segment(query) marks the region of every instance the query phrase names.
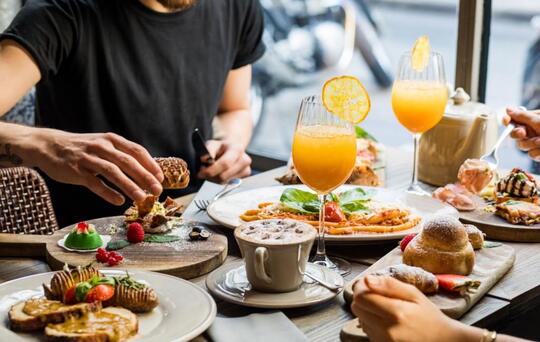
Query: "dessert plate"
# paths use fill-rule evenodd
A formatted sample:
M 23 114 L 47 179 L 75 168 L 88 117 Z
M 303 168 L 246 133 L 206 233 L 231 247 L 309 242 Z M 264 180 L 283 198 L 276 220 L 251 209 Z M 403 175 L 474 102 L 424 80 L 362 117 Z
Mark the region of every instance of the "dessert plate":
M 73 252 L 83 253 L 96 252 L 98 248 L 105 248 L 110 240 L 111 240 L 111 236 L 109 235 L 101 235 L 102 241 L 102 245 L 94 249 L 83 250 L 70 248 L 66 246 L 65 245 L 65 241 L 67 237 L 70 234 L 66 234 L 64 237 L 57 241 L 57 245 L 62 248 L 68 251 Z
M 210 326 L 216 315 L 216 305 L 211 296 L 197 285 L 176 277 L 153 272 L 133 270 L 129 270 L 129 274 L 137 280 L 147 283 L 155 289 L 159 298 L 159 306 L 149 313 L 138 314 L 139 324 L 139 333 L 131 341 L 150 342 L 175 341 L 173 342 L 189 341 L 201 334 Z M 15 333 L 9 329 L 7 314 L 12 305 L 35 296 L 43 296 L 41 285 L 49 282 L 55 272 L 49 272 L 30 276 L 10 281 L 0 285 L 0 336 L 2 341 L 18 342 L 43 341 L 43 334 Z M 125 275 L 125 271 L 117 270 L 101 270 L 105 275 L 112 276 Z
M 207 210 L 208 215 L 215 221 L 229 228 L 235 228 L 243 222 L 239 217 L 247 210 L 257 208 L 259 203 L 268 202 L 279 202 L 280 197 L 284 190 L 291 187 L 307 191 L 310 190 L 304 185 L 296 185 L 294 186 L 277 186 L 254 189 L 236 193 L 232 195 L 222 198 L 212 203 Z M 397 204 L 402 205 L 410 209 L 412 213 L 424 217 L 430 215 L 451 215 L 457 217 L 458 213 L 457 210 L 450 206 L 428 196 L 423 196 L 412 194 L 402 191 L 391 190 L 382 188 L 362 187 L 374 192 L 373 199 L 379 202 Z M 370 243 L 387 240 L 398 240 L 411 233 L 418 232 L 420 225 L 417 226 L 407 230 L 385 233 L 360 233 L 344 235 L 325 235 L 325 241 L 333 243 Z M 357 188 L 357 186 L 351 185 L 343 185 L 334 192 L 340 192 Z
M 342 292 L 333 292 L 304 276 L 304 282 L 298 290 L 285 293 L 265 293 L 252 290 L 246 276 L 244 261 L 239 261 L 222 266 L 210 274 L 206 280 L 206 285 L 209 291 L 215 296 L 223 300 L 231 303 L 250 307 L 276 309 L 280 309 L 302 307 L 321 303 L 332 299 Z M 307 263 L 306 271 L 317 276 L 330 283 L 341 286 L 343 285 L 343 278 L 335 272 L 321 266 Z

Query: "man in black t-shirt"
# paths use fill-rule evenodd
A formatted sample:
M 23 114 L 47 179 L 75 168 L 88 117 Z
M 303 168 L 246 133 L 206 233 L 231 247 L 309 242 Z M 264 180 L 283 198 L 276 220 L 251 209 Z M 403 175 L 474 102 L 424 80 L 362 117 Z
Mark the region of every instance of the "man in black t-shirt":
M 29 0 L 0 38 L 0 116 L 7 112 L 32 86 L 36 85 L 36 128 L 0 122 L 0 167 L 23 165 L 38 168 L 45 174 L 60 225 L 99 216 L 118 215 L 125 200 L 121 192 L 133 200 L 140 200 L 148 192 L 160 194 L 163 174 L 150 156 L 179 156 L 187 161 L 195 184 L 197 179 L 225 180 L 249 175 L 251 162 L 245 151 L 251 136 L 252 125 L 249 113 L 249 88 L 251 80 L 251 64 L 263 55 L 265 49 L 262 43 L 263 19 L 258 0 Z M 207 147 L 215 156 L 215 165 L 201 167 L 191 143 L 191 132 L 198 127 L 207 140 Z M 218 140 L 213 134 L 212 122 L 216 116 L 222 135 Z

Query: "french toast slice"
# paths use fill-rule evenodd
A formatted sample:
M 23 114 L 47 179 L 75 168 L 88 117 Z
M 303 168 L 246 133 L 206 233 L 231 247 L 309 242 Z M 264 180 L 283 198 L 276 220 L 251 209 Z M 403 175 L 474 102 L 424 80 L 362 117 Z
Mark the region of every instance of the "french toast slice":
M 47 341 L 64 342 L 119 342 L 124 341 L 137 334 L 138 328 L 138 320 L 136 315 L 127 309 L 116 307 L 109 307 L 97 312 L 88 314 L 78 318 L 71 318 L 62 323 L 54 324 L 49 324 L 45 329 L 45 334 Z
M 22 302 L 18 303 L 12 306 L 8 314 L 11 330 L 25 332 L 40 330 L 50 323 L 60 323 L 71 317 L 80 317 L 89 312 L 99 311 L 101 308 L 101 302 L 87 303 L 81 303 L 73 305 L 66 305 L 59 301 L 55 301 L 44 298 L 35 298 Z

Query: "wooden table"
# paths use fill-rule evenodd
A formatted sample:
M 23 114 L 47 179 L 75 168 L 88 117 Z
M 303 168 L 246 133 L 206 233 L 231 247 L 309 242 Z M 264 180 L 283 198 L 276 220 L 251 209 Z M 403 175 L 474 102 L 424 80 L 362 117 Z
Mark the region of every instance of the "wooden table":
M 517 256 L 513 269 L 476 305 L 460 320 L 465 323 L 500 330 L 506 323 L 531 310 L 540 306 L 540 244 L 524 243 L 509 243 L 515 248 Z M 335 300 L 319 306 L 283 311 L 306 335 L 310 341 L 338 341 L 342 325 L 352 317 L 342 297 L 338 296 Z M 350 280 L 397 245 L 393 242 L 385 245 L 351 246 L 328 246 L 328 254 L 347 257 L 352 263 L 352 273 L 345 278 Z M 386 186 L 395 189 L 405 188 L 409 181 L 412 156 L 402 150 L 389 148 L 387 154 Z M 0 258 L 0 282 L 50 270 L 42 260 L 22 258 Z M 284 172 L 283 167 L 246 178 L 241 188 L 246 189 L 277 184 L 274 178 Z M 258 311 L 218 301 L 218 314 L 225 316 L 241 316 Z M 226 263 L 239 259 L 239 252 L 229 229 L 218 229 L 230 238 L 229 254 Z M 178 199 L 186 204 L 191 202 L 193 194 Z M 191 280 L 204 287 L 204 276 Z M 207 336 L 203 335 L 195 339 L 199 341 L 208 341 Z M 535 327 L 536 337 L 540 337 L 540 328 Z

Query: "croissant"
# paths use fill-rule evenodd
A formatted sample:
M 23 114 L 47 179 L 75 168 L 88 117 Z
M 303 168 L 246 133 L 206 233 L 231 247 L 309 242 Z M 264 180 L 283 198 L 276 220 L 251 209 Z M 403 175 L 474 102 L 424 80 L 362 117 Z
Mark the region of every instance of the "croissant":
M 50 282 L 50 286 L 43 284 L 44 293 L 46 298 L 50 300 L 58 300 L 62 301 L 65 293 L 67 290 L 80 282 L 86 281 L 97 275 L 102 278 L 102 274 L 96 268 L 91 265 L 83 266 L 79 266 L 70 270 L 66 265 L 63 270 L 55 273 Z
M 414 237 L 404 250 L 403 255 L 403 262 L 408 265 L 420 267 L 427 271 L 437 274 L 450 274 L 467 275 L 471 273 L 473 269 L 475 261 L 475 256 L 474 251 L 469 239 L 466 229 L 457 218 L 450 216 L 436 216 L 426 221 L 420 234 Z
M 400 265 L 389 266 L 372 274 L 374 275 L 385 276 L 390 276 L 396 279 L 414 286 L 422 292 L 426 294 L 436 293 L 438 289 L 438 281 L 435 275 L 418 267 L 409 266 L 404 264 L 398 264 Z

